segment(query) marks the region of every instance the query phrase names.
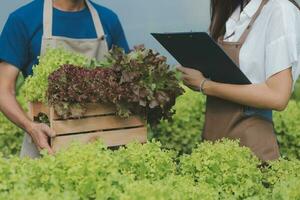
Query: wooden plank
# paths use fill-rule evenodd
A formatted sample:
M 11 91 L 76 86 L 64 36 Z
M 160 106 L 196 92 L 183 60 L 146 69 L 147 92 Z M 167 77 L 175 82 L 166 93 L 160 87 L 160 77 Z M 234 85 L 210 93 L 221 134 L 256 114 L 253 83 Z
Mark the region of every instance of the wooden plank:
M 116 107 L 110 104 L 103 104 L 89 103 L 91 104 L 87 104 L 87 110 L 85 114 L 82 116 L 85 117 L 101 115 L 115 114 L 116 112 Z M 59 117 L 54 111 L 53 120 L 61 119 L 61 117 Z
M 51 106 L 50 109 L 49 120 L 50 124 L 50 128 L 53 129 L 53 124 L 55 116 L 56 116 L 53 106 Z
M 132 127 L 143 126 L 146 124 L 145 123 L 141 118 L 136 116 L 132 116 L 128 118 L 123 118 L 115 116 L 102 116 L 98 117 L 94 117 L 79 119 L 69 120 L 65 120 L 57 121 L 53 120 L 51 123 L 51 127 L 56 133 L 58 135 L 77 133 L 87 132 L 92 131 L 96 131 L 112 129 L 116 129 L 127 128 Z
M 132 142 L 146 143 L 147 141 L 147 127 L 143 127 L 141 128 L 125 129 L 121 130 L 111 131 L 104 131 L 92 133 L 63 136 L 59 136 L 53 139 L 52 142 L 52 147 L 55 152 L 67 147 L 73 142 L 75 141 L 84 144 L 98 140 L 102 140 L 106 146 L 110 147 L 119 146 L 128 144 Z
M 28 105 L 29 111 L 28 113 L 31 120 L 32 118 L 32 121 L 34 117 L 38 116 L 39 113 L 43 113 L 47 115 L 48 117 L 50 113 L 50 110 L 48 106 L 43 104 L 44 103 L 37 102 L 35 103 L 29 103 L 29 107 Z

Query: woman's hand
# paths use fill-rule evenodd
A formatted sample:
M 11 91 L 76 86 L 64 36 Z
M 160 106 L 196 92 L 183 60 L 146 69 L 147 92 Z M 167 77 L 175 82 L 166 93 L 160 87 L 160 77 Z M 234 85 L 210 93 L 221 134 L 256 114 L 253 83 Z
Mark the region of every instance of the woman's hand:
M 206 95 L 216 97 L 237 103 L 242 105 L 246 105 L 251 107 L 281 111 L 285 109 L 289 101 L 291 95 L 293 84 L 292 73 L 292 69 L 290 68 L 277 73 L 272 76 L 264 83 L 244 85 L 227 84 L 210 81 L 206 82 L 203 86 L 203 91 L 204 89 Z M 202 73 L 196 70 L 179 66 L 181 67 L 177 67 L 178 71 L 183 72 L 183 78 L 184 84 L 192 89 L 200 91 L 200 86 L 202 82 L 205 78 Z
M 190 68 L 183 67 L 178 65 L 177 70 L 183 73 L 182 77 L 183 79 L 183 83 L 190 88 L 194 90 L 200 91 L 200 86 L 202 82 L 205 78 L 201 72 L 197 70 Z

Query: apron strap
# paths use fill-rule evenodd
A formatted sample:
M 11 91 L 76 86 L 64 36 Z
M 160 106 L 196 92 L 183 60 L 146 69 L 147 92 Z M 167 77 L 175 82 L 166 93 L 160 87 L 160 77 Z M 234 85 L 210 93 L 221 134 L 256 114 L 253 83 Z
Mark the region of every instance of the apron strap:
M 260 14 L 264 6 L 267 4 L 268 0 L 262 0 L 260 7 L 258 9 L 255 14 L 252 18 L 249 24 L 244 32 L 240 38 L 238 42 L 238 43 L 243 44 L 246 40 L 252 29 L 252 27 L 256 20 Z
M 52 33 L 53 11 L 52 0 L 44 0 L 44 4 L 43 19 L 43 33 L 45 38 L 50 38 L 52 37 Z
M 93 21 L 97 36 L 97 38 L 100 38 L 104 39 L 105 35 L 103 28 L 103 25 L 102 25 L 100 17 L 94 6 L 93 6 L 89 0 L 85 0 L 88 7 L 92 16 Z
M 44 37 L 48 38 L 52 38 L 53 17 L 53 4 L 52 0 L 44 0 L 44 6 L 43 19 L 43 23 Z M 93 21 L 95 29 L 97 36 L 97 38 L 102 38 L 103 40 L 105 35 L 104 32 L 103 27 L 101 22 L 100 17 L 98 13 L 94 7 L 90 2 L 89 0 L 85 0 L 85 2 L 91 14 Z

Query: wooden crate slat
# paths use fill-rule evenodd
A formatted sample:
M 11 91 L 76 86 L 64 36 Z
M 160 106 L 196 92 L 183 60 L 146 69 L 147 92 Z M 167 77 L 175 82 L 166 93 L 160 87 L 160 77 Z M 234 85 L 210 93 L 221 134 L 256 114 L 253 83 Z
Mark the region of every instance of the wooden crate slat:
M 88 109 L 82 119 L 70 119 L 64 120 L 59 118 L 55 113 L 53 107 L 49 107 L 41 103 L 29 103 L 29 117 L 32 119 L 40 113 L 45 113 L 49 118 L 51 128 L 56 132 L 58 136 L 52 140 L 53 149 L 57 151 L 66 147 L 74 140 L 84 143 L 87 143 L 101 138 L 108 147 L 124 145 L 134 141 L 144 143 L 147 141 L 147 129 L 145 120 L 137 116 L 132 116 L 128 118 L 122 118 L 114 115 L 116 111 L 115 107 L 113 105 L 105 104 L 89 104 Z
M 90 103 L 92 104 L 87 104 L 87 110 L 83 117 L 86 117 L 100 115 L 115 114 L 116 112 L 116 110 L 114 106 L 110 104 L 98 104 Z M 61 117 L 60 117 L 54 112 L 53 118 L 54 120 L 61 119 Z
M 49 107 L 45 105 L 42 103 L 29 103 L 29 107 L 28 105 L 29 110 L 28 112 L 30 119 L 34 120 L 34 117 L 38 116 L 39 113 L 43 113 L 47 115 L 48 116 L 50 115 L 50 111 Z
M 101 139 L 104 143 L 106 145 L 109 147 L 119 146 L 128 144 L 128 143 L 136 141 L 136 142 L 145 143 L 147 142 L 147 127 L 143 127 L 141 128 L 137 128 L 127 129 L 112 131 L 104 131 L 85 134 L 70 135 L 64 136 L 59 136 L 53 139 L 52 142 L 52 147 L 55 152 L 67 147 L 69 145 L 74 141 L 76 141 L 85 144 L 89 142 L 93 142 L 99 139 Z
M 129 128 L 130 127 L 145 126 L 145 123 L 140 117 L 134 116 L 127 118 L 123 118 L 115 116 L 100 116 L 98 117 L 93 117 L 80 119 L 68 120 L 63 120 L 57 121 L 55 120 L 51 121 L 51 128 L 55 131 L 57 135 L 61 135 L 68 134 L 85 132 L 102 130 L 113 129 Z

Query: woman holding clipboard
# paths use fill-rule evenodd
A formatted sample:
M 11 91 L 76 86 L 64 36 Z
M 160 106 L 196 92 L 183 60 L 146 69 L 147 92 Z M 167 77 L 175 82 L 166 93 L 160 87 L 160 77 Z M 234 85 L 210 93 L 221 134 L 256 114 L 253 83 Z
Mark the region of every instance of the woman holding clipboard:
M 210 31 L 211 35 L 239 67 L 253 84 L 247 85 L 236 85 L 219 83 L 206 79 L 201 72 L 190 68 L 182 67 L 177 67 L 183 74 L 184 83 L 191 88 L 198 90 L 208 96 L 206 108 L 206 120 L 203 135 L 204 140 L 215 141 L 224 138 L 235 139 L 239 139 L 242 146 L 247 146 L 263 161 L 274 160 L 280 158 L 279 148 L 273 126 L 272 117 L 272 110 L 282 111 L 286 108 L 295 83 L 300 73 L 300 12 L 299 7 L 295 1 L 283 0 L 211 0 L 211 9 L 212 13 Z

